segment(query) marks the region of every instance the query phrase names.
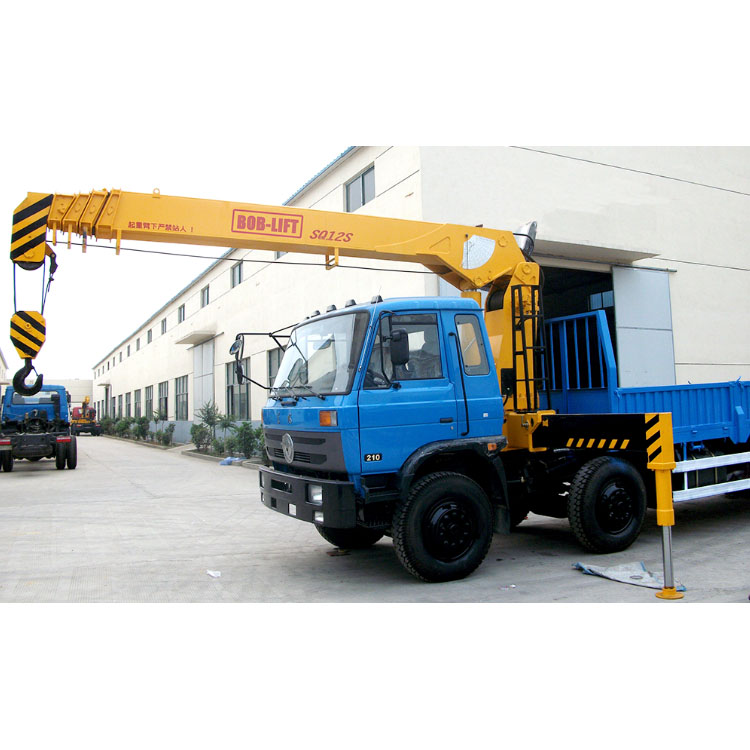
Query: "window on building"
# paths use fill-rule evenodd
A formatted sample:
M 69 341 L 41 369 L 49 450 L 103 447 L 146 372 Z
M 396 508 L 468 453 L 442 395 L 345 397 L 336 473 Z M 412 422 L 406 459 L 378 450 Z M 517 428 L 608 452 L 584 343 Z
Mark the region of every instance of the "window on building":
M 178 307 L 177 316 L 177 320 L 178 324 L 184 321 L 185 319 L 185 305 L 183 304 Z
M 233 416 L 237 420 L 250 420 L 250 390 L 249 383 L 245 381 L 242 385 L 238 384 L 235 368 L 235 361 L 226 364 L 226 380 L 227 384 L 226 397 L 226 413 Z M 250 361 L 248 357 L 240 361 L 244 374 L 249 377 Z
M 158 384 L 158 409 L 160 418 L 165 420 L 168 419 L 168 381 L 164 381 Z
M 592 311 L 614 307 L 614 292 L 610 290 L 589 295 L 588 301 L 589 311 Z
M 279 347 L 268 351 L 268 383 L 270 387 L 273 383 L 280 365 L 284 350 Z
M 165 334 L 167 330 L 167 320 L 165 317 L 161 322 L 161 334 Z
M 125 417 L 128 418 L 132 417 L 131 410 L 131 392 L 125 393 Z
M 144 401 L 144 416 L 147 416 L 151 420 L 154 411 L 153 406 L 153 386 L 148 386 L 145 388 Z
M 186 375 L 175 379 L 175 419 L 184 421 L 188 419 L 188 376 Z
M 140 338 L 137 338 L 136 341 L 136 351 L 139 351 L 140 347 Z
M 351 212 L 355 211 L 375 197 L 375 188 L 374 165 L 345 185 L 346 203 L 346 211 Z
M 117 420 L 122 419 L 123 411 L 123 397 L 124 396 L 120 395 L 117 398 Z
M 231 287 L 233 288 L 241 283 L 243 279 L 243 265 L 241 261 L 231 267 L 230 276 L 231 283 Z
M 110 413 L 111 418 L 115 418 L 116 416 L 116 399 L 114 396 L 111 398 L 111 402 L 110 406 L 111 410 L 111 415 Z
M 149 329 L 147 332 L 147 344 L 151 343 L 152 341 L 152 329 Z
M 127 345 L 127 356 L 130 357 L 131 351 L 131 346 L 129 345 Z
M 141 389 L 133 391 L 134 397 L 134 414 L 133 416 L 137 419 L 142 416 L 141 405 L 141 393 L 142 393 Z
M 206 307 L 209 303 L 209 286 L 207 285 L 201 289 L 200 296 L 200 303 L 201 307 Z
M 107 370 L 111 369 L 110 368 L 110 364 L 108 360 L 107 365 Z

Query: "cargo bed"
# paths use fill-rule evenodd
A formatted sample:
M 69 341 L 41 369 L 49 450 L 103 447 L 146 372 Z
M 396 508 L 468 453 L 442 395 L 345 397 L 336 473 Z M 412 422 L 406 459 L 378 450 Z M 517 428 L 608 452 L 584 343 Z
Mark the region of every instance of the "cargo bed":
M 605 313 L 601 311 L 552 319 L 546 322 L 546 373 L 550 386 L 550 407 L 561 413 L 574 414 L 671 412 L 676 455 L 678 460 L 675 476 L 674 501 L 685 500 L 750 488 L 750 381 L 739 380 L 731 382 L 619 388 L 614 352 Z

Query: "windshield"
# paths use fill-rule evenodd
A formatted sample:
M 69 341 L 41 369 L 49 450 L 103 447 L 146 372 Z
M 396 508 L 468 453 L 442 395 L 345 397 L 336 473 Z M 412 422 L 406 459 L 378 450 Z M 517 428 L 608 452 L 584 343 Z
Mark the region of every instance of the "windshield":
M 53 398 L 50 392 L 32 396 L 23 396 L 14 392 L 11 398 L 11 403 L 14 405 L 36 405 L 49 404 L 53 403 Z M 59 394 L 55 394 L 56 398 Z
M 283 395 L 286 391 L 301 396 L 308 394 L 319 395 L 343 394 L 350 390 L 362 347 L 369 316 L 365 311 L 333 316 L 302 324 L 293 330 L 273 385 L 275 395 Z

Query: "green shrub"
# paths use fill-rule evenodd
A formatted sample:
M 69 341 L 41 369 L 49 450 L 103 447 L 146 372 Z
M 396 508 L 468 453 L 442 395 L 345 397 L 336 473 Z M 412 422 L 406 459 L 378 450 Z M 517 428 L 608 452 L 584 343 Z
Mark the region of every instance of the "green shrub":
M 168 446 L 172 444 L 173 439 L 173 435 L 176 427 L 176 423 L 169 423 L 166 428 L 161 435 L 160 441 L 163 446 Z
M 193 424 L 190 429 L 191 439 L 199 452 L 206 452 L 212 440 L 211 432 L 208 426 L 204 424 Z
M 256 451 L 261 455 L 265 456 L 265 440 L 264 436 L 263 427 L 259 425 L 259 427 L 255 429 L 256 447 Z
M 100 421 L 101 428 L 104 434 L 110 435 L 114 434 L 114 430 L 115 420 L 108 416 L 104 416 Z
M 137 418 L 136 417 L 132 430 L 133 437 L 137 440 L 145 440 L 150 431 L 148 430 L 149 424 L 149 418 L 144 416 L 141 417 Z
M 238 425 L 233 425 L 232 428 L 235 434 L 237 449 L 240 452 L 247 458 L 251 458 L 254 452 L 256 445 L 256 432 L 253 428 L 251 422 L 242 422 Z
M 201 422 L 203 424 L 209 428 L 211 433 L 211 438 L 215 437 L 215 428 L 224 417 L 220 412 L 217 406 L 212 400 L 203 405 L 203 407 L 195 411 L 195 415 Z
M 236 437 L 232 435 L 228 435 L 224 440 L 224 448 L 226 453 L 232 456 L 234 456 L 238 450 L 238 442 Z
M 115 425 L 114 428 L 115 432 L 118 437 L 129 437 L 130 428 L 133 422 L 134 421 L 132 417 L 121 418 Z
M 225 440 L 220 438 L 214 438 L 211 443 L 212 451 L 213 455 L 223 455 L 225 451 Z

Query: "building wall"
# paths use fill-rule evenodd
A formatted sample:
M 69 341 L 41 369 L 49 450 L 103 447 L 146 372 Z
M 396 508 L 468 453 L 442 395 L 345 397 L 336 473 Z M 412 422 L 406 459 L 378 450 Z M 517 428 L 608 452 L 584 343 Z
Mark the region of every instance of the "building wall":
M 678 383 L 719 381 L 750 377 L 750 337 L 744 332 L 744 321 L 750 320 L 750 295 L 746 294 L 750 273 L 750 214 L 747 210 L 750 187 L 750 148 L 619 147 L 539 147 L 539 151 L 505 148 L 421 148 L 422 194 L 425 220 L 473 224 L 514 229 L 531 219 L 538 221 L 538 258 L 543 265 L 547 255 L 570 253 L 570 245 L 582 248 L 577 258 L 598 260 L 603 256 L 590 246 L 607 248 L 635 266 L 669 269 L 676 378 Z

